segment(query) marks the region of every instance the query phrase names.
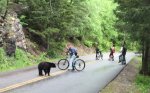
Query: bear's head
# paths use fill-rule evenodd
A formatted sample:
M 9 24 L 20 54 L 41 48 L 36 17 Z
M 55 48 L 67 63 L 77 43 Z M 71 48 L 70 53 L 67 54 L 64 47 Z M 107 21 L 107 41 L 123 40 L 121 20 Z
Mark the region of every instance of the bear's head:
M 53 62 L 51 65 L 51 67 L 56 68 L 56 66 Z

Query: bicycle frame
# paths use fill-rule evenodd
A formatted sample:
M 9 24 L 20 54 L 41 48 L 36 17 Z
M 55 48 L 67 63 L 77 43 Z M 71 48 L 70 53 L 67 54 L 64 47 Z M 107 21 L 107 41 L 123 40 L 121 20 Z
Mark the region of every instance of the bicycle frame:
M 80 58 L 78 58 L 78 56 L 75 57 L 72 63 L 73 70 L 76 69 L 77 71 L 82 71 L 85 68 L 85 63 L 84 60 L 81 59 Z M 69 62 L 70 60 L 69 60 L 70 56 L 67 56 L 65 59 L 61 59 L 58 61 L 58 68 L 62 70 L 66 70 L 69 67 L 69 65 L 71 65 Z M 61 66 L 64 66 L 61 68 Z M 80 63 L 78 64 L 78 62 Z M 62 65 L 60 65 L 62 63 Z M 78 65 L 76 65 L 77 63 Z M 82 66 L 81 64 L 83 64 Z M 62 62 L 63 62 L 63 63 Z M 67 62 L 67 63 L 66 63 Z

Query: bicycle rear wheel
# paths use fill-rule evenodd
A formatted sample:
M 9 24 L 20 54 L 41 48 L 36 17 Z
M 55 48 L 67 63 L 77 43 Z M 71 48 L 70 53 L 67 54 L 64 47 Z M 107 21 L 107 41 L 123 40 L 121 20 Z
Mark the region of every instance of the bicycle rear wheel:
M 58 68 L 62 70 L 66 70 L 69 66 L 69 61 L 66 59 L 62 59 L 58 61 Z
M 97 60 L 101 59 L 100 58 L 100 54 L 97 54 Z
M 78 71 L 82 71 L 85 67 L 85 62 L 83 60 L 79 59 L 77 59 L 74 64 L 74 68 Z

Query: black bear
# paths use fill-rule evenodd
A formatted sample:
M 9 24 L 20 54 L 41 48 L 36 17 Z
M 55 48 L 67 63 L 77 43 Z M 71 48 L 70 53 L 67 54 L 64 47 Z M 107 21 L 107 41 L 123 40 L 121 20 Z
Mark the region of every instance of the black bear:
M 51 68 L 56 68 L 56 65 L 54 63 L 46 62 L 42 62 L 38 64 L 39 76 L 43 76 L 42 70 L 43 71 L 44 69 L 45 76 L 47 73 L 49 77 Z

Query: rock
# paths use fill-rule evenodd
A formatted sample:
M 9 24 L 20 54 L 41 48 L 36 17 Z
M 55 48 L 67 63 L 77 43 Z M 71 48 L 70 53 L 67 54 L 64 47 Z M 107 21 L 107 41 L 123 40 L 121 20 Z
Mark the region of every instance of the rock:
M 2 17 L 0 17 L 0 47 L 4 46 L 3 45 L 3 39 L 4 27 L 4 21 Z
M 23 30 L 23 28 L 21 24 L 19 19 L 17 17 L 16 11 L 15 13 L 13 10 L 9 9 L 6 17 L 5 20 L 2 20 L 2 18 L 0 18 L 0 46 L 4 46 L 5 51 L 8 56 L 13 56 L 11 55 L 15 54 L 16 48 L 17 47 L 21 48 L 25 50 L 27 49 L 26 45 L 26 41 L 25 36 Z
M 10 57 L 10 56 L 14 55 L 15 57 L 16 45 L 16 38 L 12 37 L 8 38 L 7 38 L 5 42 L 6 44 L 5 48 L 6 54 L 7 55 Z
M 10 33 L 10 36 L 8 37 L 12 38 L 12 37 L 16 38 L 16 46 L 26 50 L 27 46 L 26 48 L 26 44 L 25 41 L 26 43 L 25 37 L 22 26 L 19 19 L 18 20 L 17 15 L 14 11 L 10 11 L 10 13 L 9 11 L 6 19 L 7 23 L 6 21 L 6 28 L 8 33 Z

